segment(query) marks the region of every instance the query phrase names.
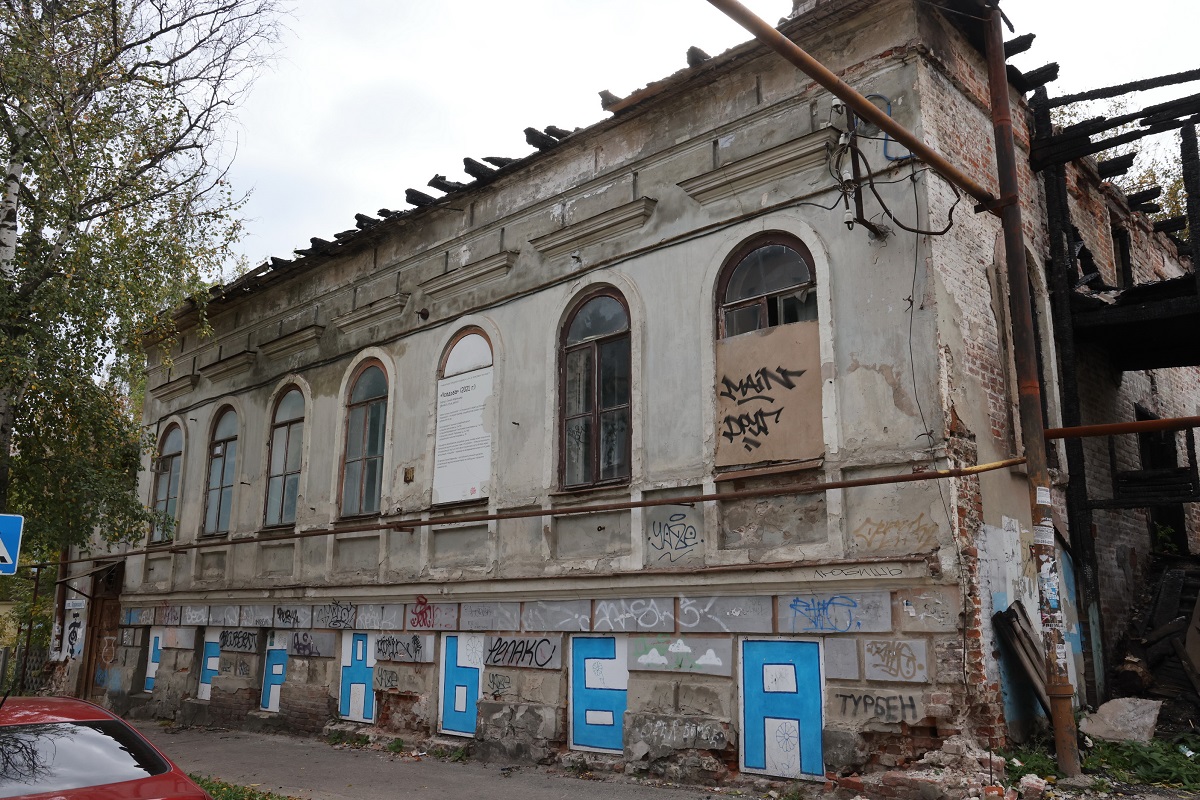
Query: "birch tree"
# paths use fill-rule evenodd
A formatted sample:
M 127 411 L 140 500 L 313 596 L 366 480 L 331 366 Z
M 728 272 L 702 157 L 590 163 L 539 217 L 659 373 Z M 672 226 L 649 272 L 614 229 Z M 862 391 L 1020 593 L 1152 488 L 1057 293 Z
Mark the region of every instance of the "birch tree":
M 221 275 L 241 228 L 236 216 L 240 201 L 227 183 L 229 115 L 278 40 L 279 12 L 275 0 L 0 0 L 0 166 L 4 167 L 0 215 L 0 512 L 26 514 L 28 533 L 50 550 L 85 540 L 96 528 L 113 540 L 142 534 L 147 516 L 134 494 L 143 440 L 136 420 L 144 340 L 171 335 L 170 316 L 158 313 L 205 294 L 206 283 Z

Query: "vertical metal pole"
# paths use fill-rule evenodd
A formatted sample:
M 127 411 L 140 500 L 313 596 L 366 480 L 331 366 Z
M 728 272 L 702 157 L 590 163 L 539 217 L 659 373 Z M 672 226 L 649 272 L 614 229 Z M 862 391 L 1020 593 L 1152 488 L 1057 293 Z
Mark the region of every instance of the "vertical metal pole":
M 1014 352 L 1018 383 L 1019 407 L 1026 459 L 1034 534 L 1032 553 L 1039 579 L 1039 608 L 1042 622 L 1051 716 L 1059 769 L 1069 777 L 1080 774 L 1080 766 L 1072 704 L 1074 692 L 1070 682 L 1059 590 L 1059 575 L 1056 557 L 1046 446 L 1042 434 L 1044 428 L 1036 340 L 1034 330 L 1019 192 L 1019 182 L 1003 41 L 1001 11 L 993 5 L 986 28 L 986 50 L 1000 192 L 1002 226 L 1009 283 Z
M 34 583 L 31 601 L 29 618 L 27 624 L 24 648 L 19 669 L 19 678 L 16 688 L 18 694 L 24 694 L 27 667 L 31 643 L 33 623 L 36 610 L 36 602 L 38 597 L 41 567 L 34 566 Z

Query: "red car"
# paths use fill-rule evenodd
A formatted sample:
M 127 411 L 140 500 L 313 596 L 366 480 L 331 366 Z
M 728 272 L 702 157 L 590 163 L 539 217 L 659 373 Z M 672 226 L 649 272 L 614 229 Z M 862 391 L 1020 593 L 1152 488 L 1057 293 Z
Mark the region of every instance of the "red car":
M 124 721 L 92 703 L 65 697 L 10 697 L 0 705 L 0 798 L 20 797 L 35 800 L 213 800 L 176 765 Z

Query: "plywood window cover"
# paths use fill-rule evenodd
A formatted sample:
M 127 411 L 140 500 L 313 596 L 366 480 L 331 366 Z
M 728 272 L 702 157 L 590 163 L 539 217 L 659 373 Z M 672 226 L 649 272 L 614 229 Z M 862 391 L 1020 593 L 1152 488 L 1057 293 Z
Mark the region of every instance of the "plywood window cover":
M 382 322 L 386 316 L 402 314 L 412 294 L 399 292 L 377 300 L 355 309 L 334 319 L 334 323 L 345 334 L 352 334 Z
M 179 397 L 191 391 L 198 383 L 199 375 L 193 374 L 187 374 L 169 381 L 150 390 L 152 395 L 159 401 L 169 401 Z
M 441 299 L 449 297 L 502 280 L 509 274 L 519 255 L 518 251 L 502 251 L 430 279 L 422 283 L 421 287 L 430 298 Z
M 267 358 L 279 358 L 299 352 L 315 344 L 325 329 L 324 326 L 313 324 L 259 345 L 259 349 Z
M 257 357 L 255 351 L 245 350 L 228 357 L 224 358 L 200 368 L 199 373 L 211 381 L 218 381 L 239 374 L 248 370 L 252 367 Z
M 830 147 L 836 142 L 837 132 L 832 129 L 826 129 L 785 143 L 765 151 L 731 163 L 714 170 L 684 181 L 679 184 L 689 196 L 702 204 L 708 204 L 824 164 Z
M 611 209 L 532 240 L 531 244 L 548 259 L 595 244 L 610 240 L 628 232 L 641 228 L 652 214 L 657 202 L 655 198 L 643 197 L 628 204 Z

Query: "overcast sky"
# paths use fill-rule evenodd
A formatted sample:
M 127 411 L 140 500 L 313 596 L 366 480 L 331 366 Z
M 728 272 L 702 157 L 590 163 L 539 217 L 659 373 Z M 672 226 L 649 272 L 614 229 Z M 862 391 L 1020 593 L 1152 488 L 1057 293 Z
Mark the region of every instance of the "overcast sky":
M 288 258 L 312 236 L 331 239 L 334 233 L 353 227 L 353 214 L 403 208 L 406 187 L 422 189 L 435 173 L 463 182 L 462 157 L 524 156 L 533 150 L 524 140 L 524 127 L 584 127 L 605 118 L 597 93 L 605 88 L 620 96 L 685 67 L 685 51 L 694 44 L 714 56 L 750 37 L 703 0 L 298 0 L 276 64 L 258 80 L 240 112 L 232 180 L 237 190 L 253 192 L 244 212 L 248 232 L 240 248 L 251 267 L 273 255 Z M 1061 79 L 1050 87 L 1054 95 L 1200 67 L 1200 53 L 1190 45 L 1199 16 L 1193 0 L 1143 0 L 1135 5 L 1115 0 L 1003 0 L 1002 5 L 1020 33 L 1037 33 L 1034 49 L 1011 62 L 1026 70 L 1057 60 L 1062 66 Z M 742 0 L 771 23 L 791 11 L 791 0 Z M 1151 101 L 1198 91 L 1193 84 L 1148 97 Z

